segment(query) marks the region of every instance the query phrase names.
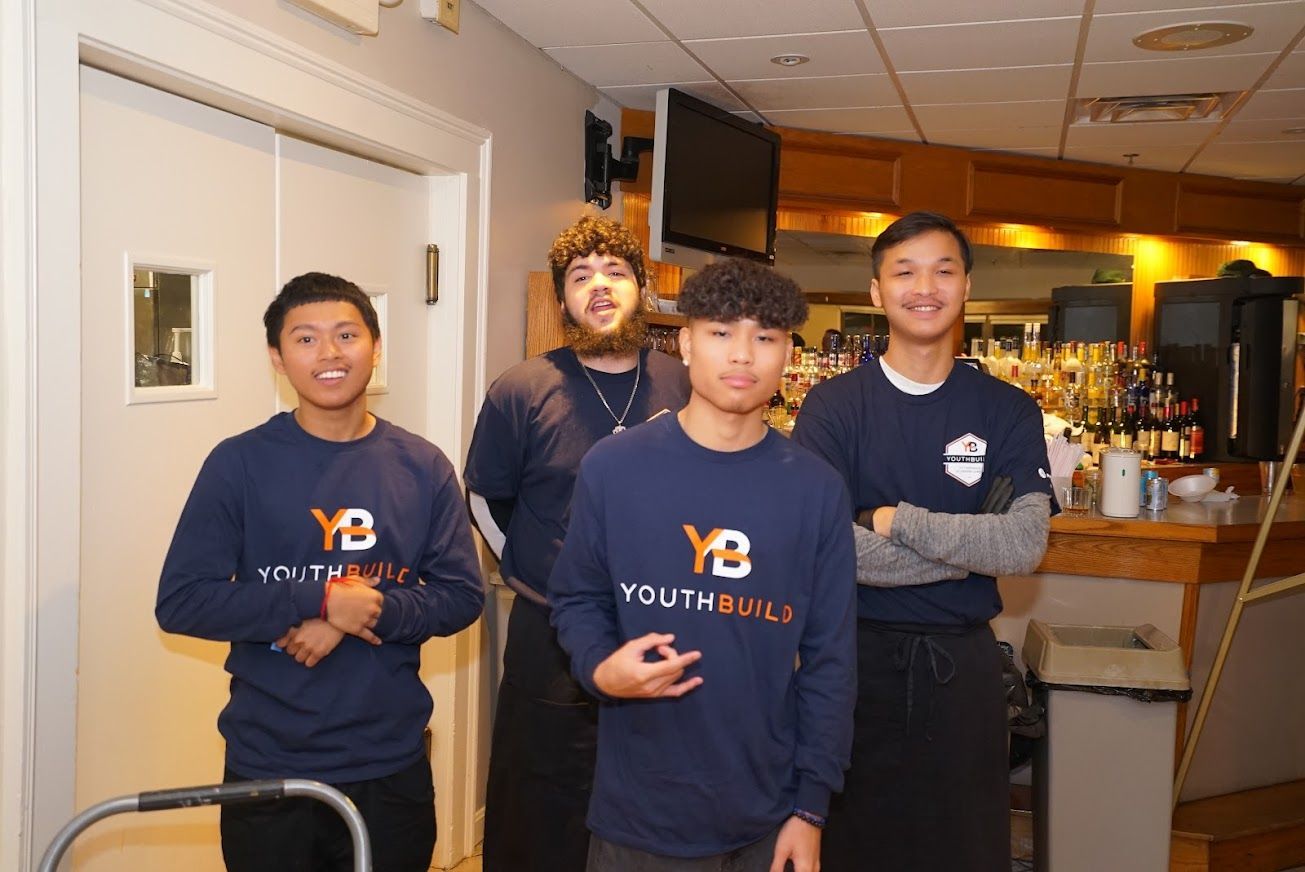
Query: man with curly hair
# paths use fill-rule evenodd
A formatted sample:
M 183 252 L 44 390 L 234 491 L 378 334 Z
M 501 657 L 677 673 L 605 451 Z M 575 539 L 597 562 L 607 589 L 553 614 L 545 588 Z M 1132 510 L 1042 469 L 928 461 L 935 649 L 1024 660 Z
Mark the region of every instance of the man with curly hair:
M 569 532 L 548 584 L 553 623 L 579 682 L 601 701 L 597 769 L 587 823 L 592 831 L 587 872 L 683 872 L 726 869 L 741 872 L 814 871 L 819 864 L 820 836 L 831 791 L 839 790 L 848 760 L 855 689 L 854 552 L 846 489 L 834 469 L 766 426 L 762 415 L 791 351 L 790 330 L 806 320 L 806 303 L 797 284 L 754 262 L 726 261 L 708 266 L 685 283 L 678 306 L 690 321 L 679 336 L 693 391 L 686 407 L 595 446 L 580 463 Z
M 584 217 L 557 237 L 547 255 L 569 344 L 512 367 L 490 387 L 476 425 L 464 473 L 472 519 L 498 558 L 504 580 L 517 594 L 509 622 L 491 746 L 484 839 L 484 868 L 489 872 L 573 872 L 584 868 L 589 838 L 584 821 L 592 786 L 597 726 L 597 702 L 570 677 L 567 661 L 550 626 L 544 593 L 549 575 L 567 531 L 572 492 L 581 457 L 596 443 L 659 414 L 680 409 L 689 394 L 684 366 L 669 356 L 642 348 L 645 331 L 642 309 L 646 278 L 642 248 L 629 229 L 604 218 Z

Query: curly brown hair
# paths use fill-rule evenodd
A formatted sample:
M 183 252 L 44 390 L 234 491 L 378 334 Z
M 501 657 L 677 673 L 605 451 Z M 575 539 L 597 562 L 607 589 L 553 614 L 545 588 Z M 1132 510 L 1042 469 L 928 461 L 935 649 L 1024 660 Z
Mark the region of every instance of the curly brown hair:
M 563 300 L 566 269 L 575 258 L 588 256 L 594 253 L 607 254 L 622 258 L 629 264 L 639 287 L 643 289 L 647 285 L 643 249 L 636 237 L 628 228 L 610 219 L 586 216 L 562 232 L 554 241 L 548 253 L 548 262 L 552 272 L 555 292 L 559 301 Z
M 804 293 L 795 281 L 756 262 L 739 259 L 727 259 L 710 264 L 687 280 L 682 287 L 678 299 L 678 311 L 691 319 L 731 322 L 746 319 L 754 320 L 766 328 L 794 329 L 807 321 L 808 308 Z

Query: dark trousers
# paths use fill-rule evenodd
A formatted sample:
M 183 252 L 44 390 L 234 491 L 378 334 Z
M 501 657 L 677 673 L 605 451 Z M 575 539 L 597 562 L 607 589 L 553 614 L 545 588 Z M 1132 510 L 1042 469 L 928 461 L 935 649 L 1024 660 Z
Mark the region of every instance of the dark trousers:
M 823 872 L 996 872 L 1009 870 L 1009 784 L 1006 711 L 1000 657 L 993 633 L 986 625 L 973 628 L 886 628 L 863 620 L 858 622 L 858 698 L 855 710 L 852 766 L 846 775 L 844 792 L 832 798 L 828 826 L 822 840 Z
M 346 823 L 334 809 L 315 799 L 297 797 L 261 803 L 222 806 L 220 829 L 223 856 L 228 872 L 352 872 L 354 853 Z M 368 828 L 375 872 L 428 872 L 436 838 L 434 792 L 429 761 L 424 757 L 394 775 L 370 780 L 332 785 L 354 801 Z M 223 782 L 250 780 L 227 768 Z
M 754 843 L 727 853 L 700 858 L 682 858 L 659 855 L 615 844 L 593 835 L 590 842 L 587 872 L 770 872 L 779 831 L 778 827 L 765 837 Z M 791 869 L 791 864 L 786 864 L 786 868 Z
M 544 609 L 518 596 L 510 614 L 504 658 L 504 673 L 499 692 L 492 738 L 487 790 L 483 858 L 484 872 L 581 872 L 585 869 L 590 837 L 585 822 L 592 788 L 596 756 L 598 705 L 571 677 L 569 659 L 559 645 Z

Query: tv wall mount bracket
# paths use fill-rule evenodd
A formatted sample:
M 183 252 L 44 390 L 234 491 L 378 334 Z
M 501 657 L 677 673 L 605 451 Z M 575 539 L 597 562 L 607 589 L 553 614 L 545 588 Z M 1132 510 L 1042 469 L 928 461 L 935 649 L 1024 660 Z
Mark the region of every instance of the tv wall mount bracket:
M 639 156 L 644 152 L 653 151 L 654 143 L 652 138 L 627 136 L 623 138 L 620 160 L 613 157 L 609 141 L 613 131 L 611 124 L 587 110 L 585 116 L 585 200 L 607 210 L 612 203 L 611 188 L 613 181 L 631 181 L 637 178 L 639 169 Z

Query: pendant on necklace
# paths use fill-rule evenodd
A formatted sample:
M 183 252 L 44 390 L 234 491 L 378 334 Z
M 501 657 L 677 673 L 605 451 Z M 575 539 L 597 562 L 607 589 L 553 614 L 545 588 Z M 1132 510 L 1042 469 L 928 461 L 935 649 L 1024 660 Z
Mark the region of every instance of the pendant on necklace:
M 615 434 L 622 432 L 626 429 L 622 424 L 619 423 L 612 429 L 612 433 Z

